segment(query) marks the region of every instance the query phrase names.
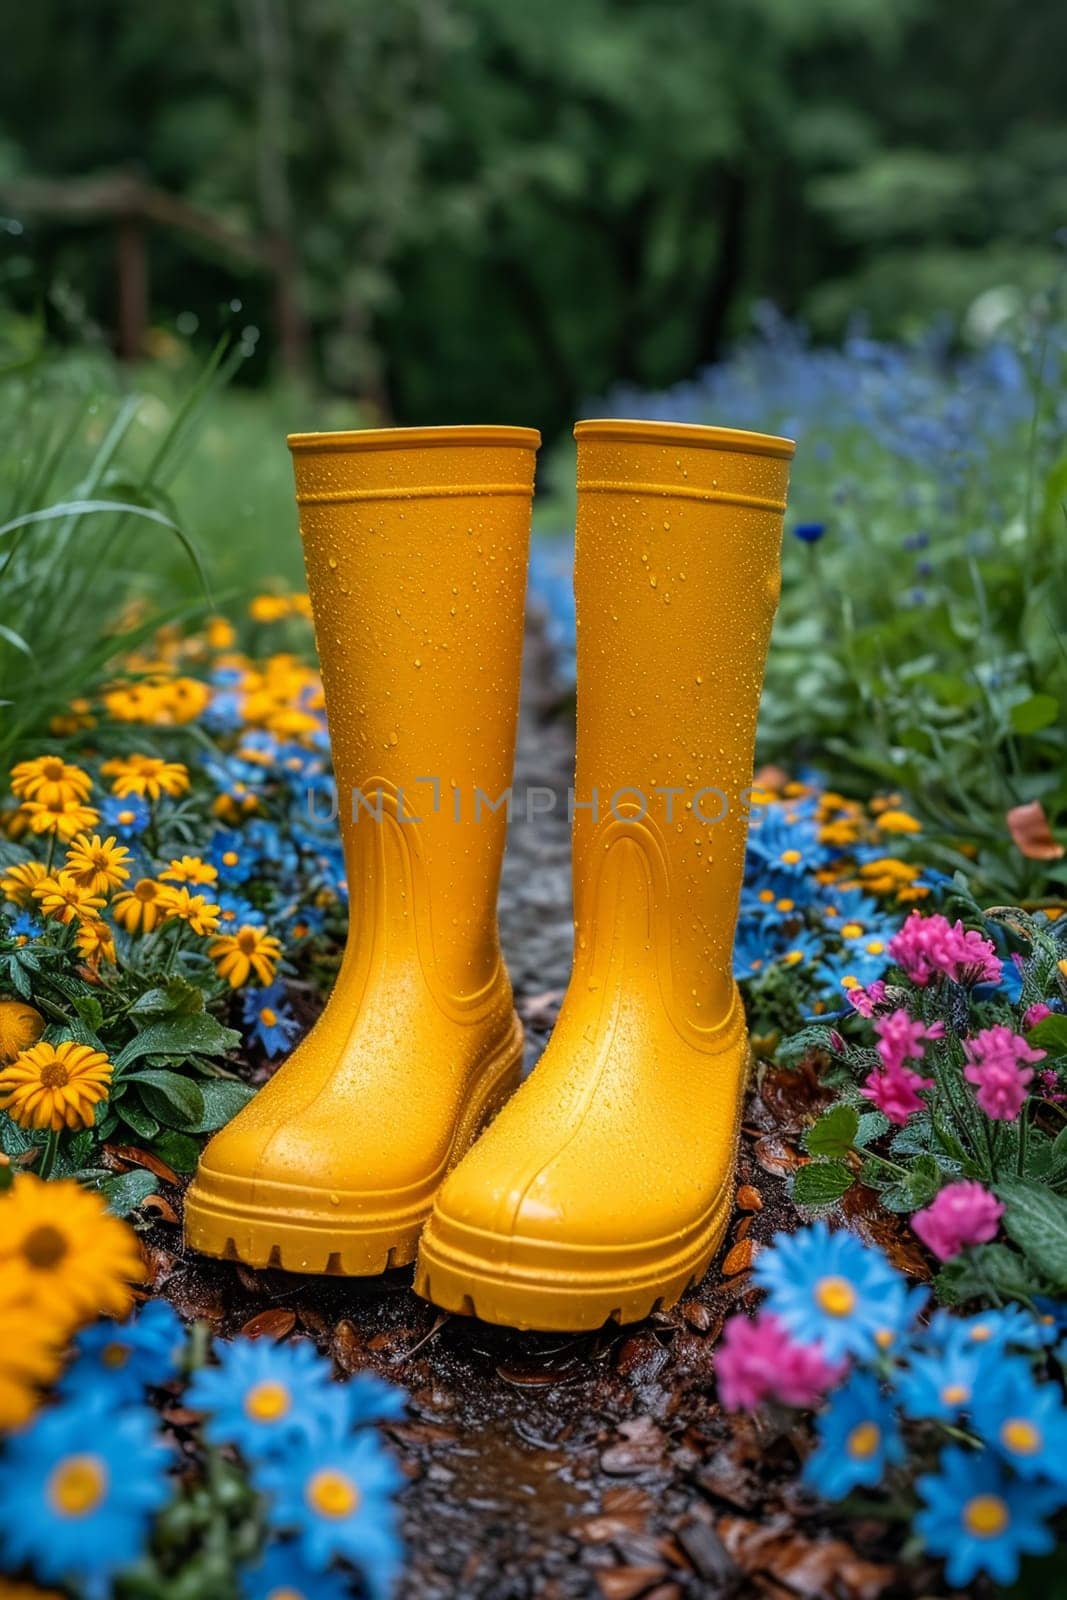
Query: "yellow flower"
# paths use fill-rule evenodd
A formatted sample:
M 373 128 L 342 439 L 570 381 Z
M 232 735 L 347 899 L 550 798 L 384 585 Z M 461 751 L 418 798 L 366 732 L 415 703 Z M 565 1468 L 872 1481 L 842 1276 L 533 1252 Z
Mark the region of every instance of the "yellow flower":
M 153 801 L 165 794 L 175 798 L 189 788 L 189 774 L 185 765 L 141 754 L 134 754 L 127 757 L 114 758 L 102 764 L 101 773 L 113 778 L 112 790 L 120 799 L 136 794 Z
M 6 868 L 0 878 L 0 891 L 6 899 L 24 908 L 32 904 L 34 890 L 37 884 L 48 875 L 44 863 L 32 860 L 15 864 Z
M 61 841 L 68 842 L 77 835 L 94 827 L 99 819 L 98 811 L 78 800 L 55 800 L 45 801 L 32 800 L 25 802 L 20 809 L 34 833 L 54 832 Z
M 13 1272 L 0 1281 L 0 1432 L 23 1425 L 34 1412 L 39 1399 L 38 1388 L 54 1380 L 59 1368 L 58 1346 L 62 1336 L 59 1330 L 47 1324 L 26 1296 L 26 1275 Z M 20 1590 L 0 1579 L 0 1600 L 13 1600 Z M 25 1594 L 38 1593 L 26 1587 Z
M 113 934 L 108 926 L 102 920 L 85 920 L 79 927 L 75 936 L 75 943 L 80 953 L 93 969 L 98 968 L 102 960 L 115 965 L 117 957 Z
M 214 616 L 208 619 L 205 630 L 206 637 L 209 648 L 214 652 L 226 651 L 232 648 L 236 640 L 236 632 L 232 625 L 226 618 L 219 616 Z
M 197 856 L 186 855 L 180 858 L 172 859 L 168 868 L 159 874 L 161 879 L 179 883 L 211 884 L 217 882 L 218 872 L 216 867 Z
M 152 723 L 158 721 L 161 704 L 160 691 L 157 685 L 145 682 L 120 685 L 111 689 L 103 696 L 104 707 L 112 721 Z
M 917 833 L 922 831 L 922 824 L 912 815 L 899 808 L 892 808 L 881 811 L 877 816 L 877 827 L 884 832 L 900 834 L 909 833 Z
M 211 700 L 211 689 L 204 682 L 189 676 L 183 676 L 174 679 L 166 688 L 162 695 L 163 704 L 171 720 L 180 724 L 191 722 L 199 716 Z
M 227 979 L 231 987 L 236 988 L 245 985 L 254 974 L 260 986 L 267 987 L 273 980 L 276 966 L 281 957 L 281 944 L 277 938 L 268 934 L 264 927 L 245 924 L 234 934 L 222 934 L 211 943 L 208 953 L 215 963 L 221 976 Z
M 203 895 L 192 895 L 187 887 L 166 886 L 161 888 L 159 898 L 165 920 L 179 919 L 185 922 L 197 935 L 206 935 L 218 931 L 220 907 Z
M 44 1019 L 35 1008 L 19 1000 L 11 998 L 0 998 L 0 1063 L 7 1063 L 15 1060 L 19 1053 L 39 1039 L 45 1027 Z
M 78 884 L 96 894 L 105 894 L 110 890 L 118 887 L 131 876 L 127 864 L 131 854 L 126 846 L 118 844 L 114 835 L 102 841 L 99 835 L 82 834 L 75 839 L 67 850 L 67 870 Z
M 131 1282 L 144 1279 L 144 1263 L 136 1236 L 129 1227 L 108 1213 L 103 1196 L 71 1180 L 44 1181 L 29 1173 L 22 1173 L 0 1197 L 0 1282 L 19 1283 L 44 1326 L 50 1324 L 65 1334 L 81 1322 L 103 1315 L 124 1317 L 132 1303 Z
M 10 772 L 10 785 L 13 793 L 22 801 L 56 802 L 85 801 L 92 787 L 91 776 L 82 769 L 66 762 L 57 756 L 44 756 L 20 762 Z
M 42 878 L 33 891 L 34 898 L 39 902 L 43 915 L 67 926 L 75 920 L 94 919 L 105 903 L 104 898 L 83 887 L 68 871 L 62 870 Z
M 103 1053 L 73 1040 L 65 1040 L 56 1046 L 43 1041 L 20 1053 L 14 1062 L 0 1070 L 0 1100 L 8 1114 L 20 1127 L 60 1132 L 64 1127 L 73 1130 L 93 1126 L 96 1104 L 108 1097 L 113 1070 L 111 1062 Z
M 290 608 L 288 597 L 279 595 L 262 594 L 253 598 L 249 605 L 249 615 L 253 621 L 261 623 L 272 623 L 283 619 L 289 614 Z
M 114 898 L 111 907 L 112 914 L 121 927 L 131 934 L 152 932 L 162 919 L 163 909 L 161 898 L 164 892 L 164 886 L 151 878 L 142 878 Z
M 876 894 L 899 894 L 919 876 L 919 867 L 890 857 L 886 857 L 861 864 L 857 870 L 863 888 Z

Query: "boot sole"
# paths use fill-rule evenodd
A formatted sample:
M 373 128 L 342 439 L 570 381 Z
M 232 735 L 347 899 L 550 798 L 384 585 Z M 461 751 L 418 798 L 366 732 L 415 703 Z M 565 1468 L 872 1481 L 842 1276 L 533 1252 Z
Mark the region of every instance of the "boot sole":
M 445 1310 L 518 1329 L 558 1332 L 591 1332 L 607 1323 L 630 1324 L 675 1304 L 688 1288 L 703 1278 L 724 1237 L 732 1210 L 734 1187 L 732 1174 L 692 1243 L 671 1253 L 669 1241 L 664 1241 L 664 1254 L 649 1265 L 650 1246 L 635 1247 L 628 1271 L 625 1249 L 544 1245 L 543 1263 L 534 1268 L 487 1264 L 506 1260 L 509 1240 L 464 1227 L 436 1213 L 423 1232 L 415 1280 L 415 1292 Z
M 509 1034 L 482 1065 L 457 1124 L 446 1163 L 423 1183 L 401 1190 L 379 1193 L 327 1192 L 319 1189 L 226 1174 L 201 1166 L 185 1197 L 185 1237 L 187 1245 L 201 1254 L 254 1266 L 316 1275 L 373 1276 L 414 1261 L 420 1235 L 440 1184 L 519 1085 L 524 1046 L 523 1031 L 516 1016 Z

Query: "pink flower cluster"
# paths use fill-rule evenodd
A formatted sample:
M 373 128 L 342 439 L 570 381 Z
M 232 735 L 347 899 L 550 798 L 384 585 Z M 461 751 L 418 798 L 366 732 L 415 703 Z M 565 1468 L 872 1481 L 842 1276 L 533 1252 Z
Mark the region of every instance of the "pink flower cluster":
M 1009 1121 L 1016 1120 L 1026 1099 L 1029 1086 L 1034 1076 L 1032 1064 L 1045 1058 L 1045 1052 L 1029 1046 L 1026 1040 L 1006 1025 L 1001 1024 L 983 1030 L 963 1042 L 967 1063 L 963 1071 L 967 1081 L 976 1086 L 976 1099 L 979 1106 L 991 1119 Z
M 964 929 L 961 920 L 952 925 L 940 913 L 924 917 L 914 909 L 888 946 L 891 957 L 917 986 L 923 987 L 942 974 L 961 984 L 999 983 L 1002 975 L 1001 962 L 992 943 L 976 931 Z
M 847 991 L 847 998 L 850 1005 L 864 1018 L 870 1019 L 878 1006 L 884 1003 L 886 994 L 886 983 L 879 979 L 873 981 L 866 989 L 858 985 Z
M 792 1339 L 776 1316 L 763 1312 L 754 1320 L 738 1314 L 725 1323 L 722 1339 L 715 1356 L 715 1370 L 720 1400 L 728 1410 L 753 1410 L 769 1398 L 791 1406 L 810 1408 L 819 1404 L 831 1384 L 843 1374 L 844 1367 L 827 1362 L 817 1345 L 803 1345 Z
M 911 1018 L 905 1009 L 900 1008 L 874 1021 L 875 1030 L 879 1037 L 877 1048 L 883 1067 L 870 1073 L 863 1086 L 863 1092 L 893 1124 L 903 1126 L 913 1114 L 924 1107 L 919 1091 L 932 1087 L 934 1080 L 923 1076 L 909 1067 L 907 1062 L 923 1060 L 926 1041 L 944 1037 L 945 1026 L 942 1022 L 926 1025 Z
M 970 1245 L 988 1242 L 995 1237 L 1005 1207 L 978 1182 L 965 1180 L 952 1183 L 942 1188 L 930 1204 L 912 1216 L 911 1223 L 914 1232 L 939 1260 L 948 1261 Z

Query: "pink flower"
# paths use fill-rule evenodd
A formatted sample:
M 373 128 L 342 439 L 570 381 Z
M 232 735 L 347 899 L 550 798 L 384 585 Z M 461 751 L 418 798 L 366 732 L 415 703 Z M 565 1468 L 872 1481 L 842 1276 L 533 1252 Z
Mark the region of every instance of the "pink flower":
M 1024 1028 L 1028 1031 L 1036 1027 L 1049 1016 L 1053 1015 L 1052 1008 L 1043 1002 L 1037 1002 L 1030 1006 L 1024 1014 L 1023 1023 Z
M 1032 1064 L 1045 1058 L 1045 1051 L 1032 1049 L 1021 1035 L 1016 1034 L 1007 1025 L 997 1025 L 981 1031 L 963 1043 L 967 1062 L 964 1070 L 965 1079 L 976 1087 L 977 1104 L 993 1120 L 1014 1120 L 1018 1117 L 1034 1075 Z
M 862 1087 L 863 1093 L 894 1125 L 903 1126 L 912 1115 L 925 1108 L 919 1091 L 932 1087 L 934 1080 L 920 1075 L 903 1065 L 870 1072 Z
M 754 1321 L 740 1314 L 727 1320 L 714 1362 L 719 1396 L 727 1410 L 753 1410 L 770 1397 L 792 1406 L 811 1408 L 819 1403 L 832 1382 L 842 1375 L 844 1368 L 828 1363 L 817 1344 L 806 1345 L 793 1340 L 776 1317 L 763 1312 Z
M 884 1003 L 886 992 L 886 985 L 883 980 L 875 980 L 866 989 L 858 985 L 846 991 L 848 1002 L 862 1017 L 871 1018 L 877 1007 Z
M 930 1204 L 912 1216 L 911 1223 L 914 1232 L 939 1260 L 947 1261 L 971 1245 L 988 1242 L 995 1237 L 1004 1208 L 994 1195 L 977 1182 L 964 1180 L 952 1183 L 942 1188 Z
M 908 1060 L 922 1060 L 924 1055 L 924 1041 L 941 1039 L 945 1034 L 945 1025 L 941 1021 L 928 1026 L 911 1018 L 905 1009 L 899 1008 L 875 1021 L 874 1027 L 879 1039 L 877 1050 L 887 1071 L 902 1068 Z
M 901 928 L 889 943 L 889 954 L 916 986 L 924 987 L 941 974 L 960 984 L 999 983 L 1002 977 L 1001 962 L 992 943 L 976 931 L 964 929 L 961 920 L 951 925 L 940 913 L 925 917 L 913 910 Z

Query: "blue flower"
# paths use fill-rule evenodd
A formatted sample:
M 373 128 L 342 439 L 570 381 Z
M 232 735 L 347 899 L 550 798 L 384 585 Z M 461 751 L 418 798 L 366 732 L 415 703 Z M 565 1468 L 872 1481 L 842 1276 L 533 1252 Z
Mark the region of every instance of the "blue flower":
M 249 847 L 242 833 L 231 830 L 217 830 L 209 843 L 207 858 L 217 869 L 222 883 L 242 883 L 253 875 L 256 865 L 256 852 Z
M 24 941 L 31 941 L 39 937 L 42 931 L 42 925 L 27 910 L 21 910 L 14 918 L 11 925 L 11 934 L 16 939 Z
M 329 1425 L 330 1413 L 341 1405 L 329 1365 L 305 1340 L 279 1345 L 240 1337 L 218 1348 L 219 1365 L 199 1369 L 186 1391 L 186 1405 L 209 1415 L 203 1431 L 212 1444 L 233 1443 L 252 1461 L 275 1453 L 285 1453 Z
M 911 1354 L 907 1368 L 899 1376 L 897 1385 L 900 1401 L 907 1415 L 914 1418 L 930 1418 L 944 1422 L 953 1422 L 970 1410 L 977 1394 L 992 1378 L 1000 1355 L 989 1346 L 969 1339 L 961 1328 L 955 1337 L 947 1339 L 941 1348 Z
M 801 523 L 794 526 L 793 531 L 795 537 L 800 541 L 806 544 L 812 545 L 820 541 L 824 535 L 826 530 L 825 524 L 816 522 Z
M 819 1221 L 795 1234 L 776 1233 L 771 1247 L 758 1256 L 754 1270 L 755 1279 L 767 1292 L 767 1310 L 778 1316 L 792 1336 L 806 1343 L 818 1342 L 828 1360 L 835 1362 L 849 1355 L 868 1357 L 875 1353 L 884 1337 L 887 1300 L 897 1301 L 903 1280 L 878 1248 L 864 1245 L 848 1231 L 831 1231 L 824 1221 Z
M 400 1569 L 401 1551 L 392 1498 L 403 1482 L 403 1476 L 376 1436 L 366 1431 L 350 1439 L 307 1444 L 287 1452 L 284 1458 L 264 1461 L 256 1471 L 256 1485 L 274 1500 L 269 1512 L 273 1526 L 293 1534 L 303 1560 L 316 1571 L 326 1570 L 336 1558 L 348 1561 L 360 1569 L 373 1600 L 387 1600 Z
M 738 925 L 733 948 L 733 974 L 738 983 L 755 977 L 768 965 L 773 953 L 768 947 L 766 930 L 744 918 Z
M 1060 1485 L 1067 1500 L 1067 1412 L 1056 1384 L 1037 1382 L 1028 1364 L 1020 1357 L 1008 1357 L 991 1371 L 988 1382 L 977 1389 L 971 1418 L 974 1431 L 1010 1464 L 1018 1476 L 1025 1479 L 1046 1478 Z
M 935 1312 L 926 1331 L 926 1343 L 942 1347 L 952 1340 L 963 1339 L 971 1343 L 1000 1350 L 1010 1346 L 1033 1351 L 1053 1344 L 1057 1336 L 1056 1324 L 1043 1315 L 1037 1316 L 1017 1304 L 1002 1308 L 990 1309 L 963 1319 L 941 1309 Z
M 877 1380 L 869 1374 L 856 1373 L 835 1393 L 816 1421 L 819 1444 L 804 1464 L 804 1481 L 825 1499 L 838 1500 L 858 1486 L 873 1487 L 880 1483 L 887 1468 L 903 1459 L 904 1449 L 893 1406 L 881 1393 Z
M 1042 1520 L 1057 1509 L 1063 1497 L 1057 1490 L 1012 1479 L 993 1455 L 967 1452 L 955 1446 L 942 1452 L 939 1474 L 922 1475 L 916 1484 L 925 1506 L 915 1517 L 915 1527 L 930 1554 L 946 1557 L 945 1573 L 950 1586 L 965 1587 L 982 1572 L 988 1574 L 997 1584 L 1012 1584 L 1018 1576 L 1021 1554 L 1046 1554 L 1055 1547 L 1055 1539 Z
M 338 1571 L 318 1572 L 306 1565 L 295 1546 L 289 1540 L 273 1544 L 257 1566 L 245 1569 L 240 1578 L 241 1600 L 277 1600 L 281 1595 L 290 1600 L 351 1600 L 352 1590 L 350 1580 Z
M 102 822 L 108 832 L 126 840 L 138 837 L 148 826 L 150 819 L 150 810 L 145 801 L 139 796 L 120 797 L 109 794 L 102 802 L 100 808 Z
M 285 986 L 277 981 L 268 987 L 259 989 L 252 988 L 242 991 L 243 1019 L 250 1039 L 258 1040 L 270 1058 L 286 1050 L 300 1030 L 300 1025 L 287 1006 Z
M 350 1429 L 355 1429 L 372 1423 L 397 1419 L 404 1415 L 407 1404 L 407 1394 L 403 1389 L 369 1372 L 359 1372 L 340 1388 L 347 1408 L 347 1422 Z
M 102 1387 L 109 1403 L 143 1399 L 144 1387 L 167 1384 L 178 1372 L 185 1345 L 185 1332 L 180 1317 L 166 1301 L 156 1299 L 147 1303 L 134 1318 L 123 1324 L 108 1320 L 98 1322 L 82 1332 L 76 1342 L 76 1359 L 65 1375 L 59 1392 L 76 1395 L 87 1387 Z
M 167 1449 L 155 1435 L 156 1420 L 149 1408 L 133 1407 L 111 1410 L 97 1400 L 62 1406 L 42 1412 L 28 1429 L 10 1436 L 0 1468 L 0 1503 L 5 1508 L 0 1530 L 7 1571 L 28 1565 L 41 1581 L 73 1584 L 90 1600 L 100 1600 L 111 1591 L 111 1577 L 140 1557 L 152 1517 L 170 1496 L 166 1473 Z

